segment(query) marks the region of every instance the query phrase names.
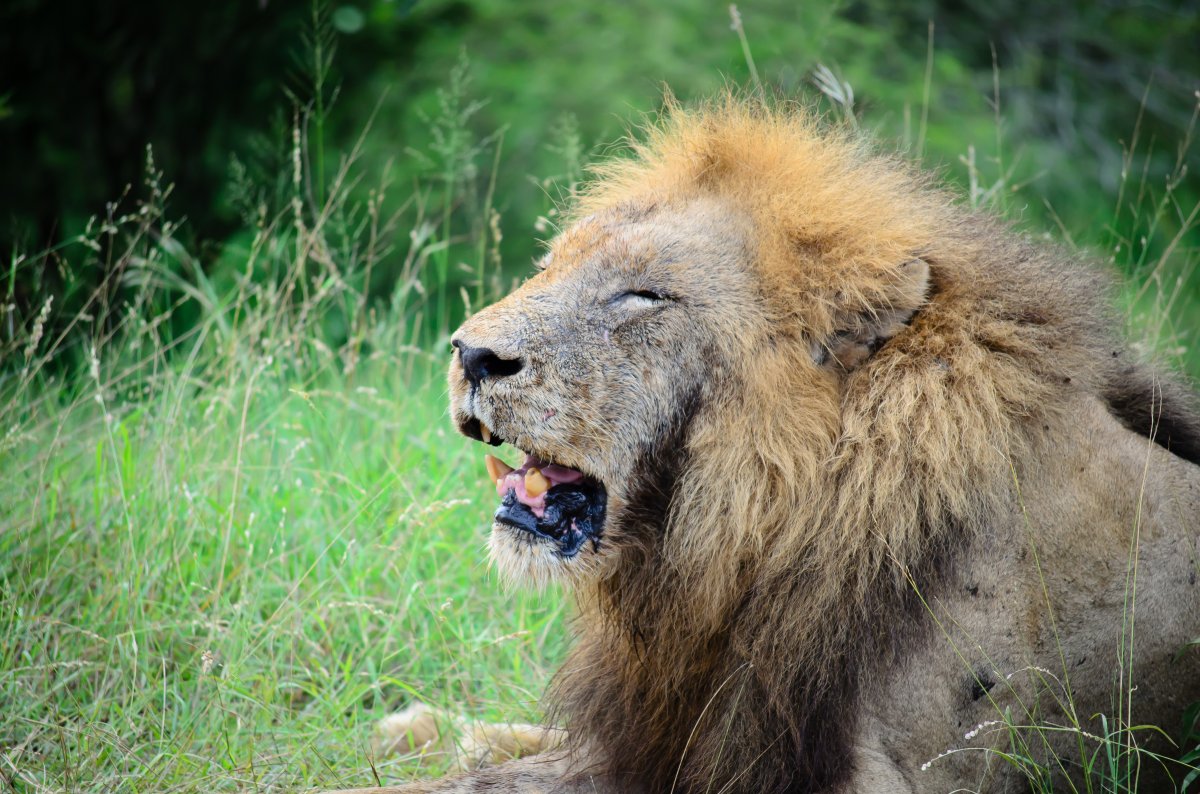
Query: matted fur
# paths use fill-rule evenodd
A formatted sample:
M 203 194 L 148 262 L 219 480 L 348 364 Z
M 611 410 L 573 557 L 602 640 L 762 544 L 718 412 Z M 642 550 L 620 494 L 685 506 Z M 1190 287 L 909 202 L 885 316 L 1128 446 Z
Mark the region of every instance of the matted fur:
M 968 579 L 999 553 L 1006 567 L 1026 558 L 1006 550 L 1037 517 L 1023 518 L 1025 482 L 1035 502 L 1057 503 L 1062 487 L 1042 498 L 1036 483 L 1057 482 L 1056 456 L 1102 434 L 1127 444 L 1115 419 L 1147 436 L 1159 420 L 1173 435 L 1155 439 L 1196 463 L 1200 429 L 1190 392 L 1131 359 L 1109 308 L 1111 278 L 1070 254 L 1023 238 L 995 220 L 965 208 L 901 159 L 880 154 L 853 132 L 832 128 L 802 107 L 726 97 L 693 110 L 672 105 L 627 158 L 604 163 L 574 208 L 572 225 L 552 244 L 547 271 L 465 325 L 459 336 L 525 362 L 527 391 L 469 397 L 457 360 L 450 372 L 455 419 L 462 424 L 476 410 L 501 431 L 598 476 L 615 470 L 610 525 L 595 554 L 572 563 L 538 550 L 535 566 L 504 535 L 492 540 L 497 563 L 517 575 L 568 578 L 579 597 L 578 642 L 548 694 L 549 713 L 567 727 L 575 752 L 542 775 L 527 765 L 419 790 L 577 790 L 595 786 L 656 792 L 889 790 L 863 760 L 862 736 L 887 734 L 890 716 L 869 730 L 861 716 L 878 682 L 940 646 L 934 619 L 944 598 L 951 617 Z M 609 328 L 602 299 L 587 305 L 579 295 L 607 295 L 618 272 L 636 287 L 642 272 L 674 276 L 688 320 L 621 320 L 605 344 L 576 338 Z M 1164 494 L 1200 508 L 1197 467 L 1156 451 Z M 1086 559 L 1087 529 L 1047 519 L 1047 543 L 1068 548 L 1053 560 Z M 1032 587 L 1002 602 L 1029 609 L 1030 638 L 1049 629 Z M 1195 548 L 1195 517 L 1187 509 L 1161 532 Z M 1198 627 L 1195 589 L 1163 641 Z M 544 431 L 527 418 L 577 403 L 584 406 Z M 653 354 L 680 365 L 642 369 L 644 381 L 620 380 Z M 560 345 L 538 350 L 566 317 L 578 323 Z M 1082 468 L 1075 475 L 1082 493 L 1108 487 Z M 926 757 L 887 759 L 905 779 Z M 652 423 L 636 396 L 641 389 L 662 414 Z M 1115 534 L 1126 519 L 1124 505 L 1110 517 Z M 1012 661 L 1043 657 L 1011 652 Z M 610 459 L 633 459 L 626 471 Z

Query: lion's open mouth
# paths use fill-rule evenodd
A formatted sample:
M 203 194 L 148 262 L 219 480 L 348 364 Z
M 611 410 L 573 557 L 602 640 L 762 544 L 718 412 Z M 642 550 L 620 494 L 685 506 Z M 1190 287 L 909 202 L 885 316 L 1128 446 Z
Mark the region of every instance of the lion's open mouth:
M 574 557 L 587 541 L 599 543 L 609 496 L 603 483 L 577 470 L 547 461 L 531 452 L 525 452 L 524 462 L 516 470 L 493 455 L 484 455 L 488 479 L 495 484 L 500 503 L 493 520 L 507 527 L 527 534 L 529 540 L 551 542 L 562 557 Z M 478 420 L 471 420 L 463 431 L 486 444 L 497 446 L 503 442 Z
M 528 453 L 520 468 L 513 470 L 491 454 L 485 457 L 489 474 L 496 483 L 497 492 L 502 501 L 494 516 L 496 522 L 555 543 L 560 554 L 567 557 L 575 555 L 586 541 L 598 542 L 605 515 L 607 496 L 602 484 L 576 470 L 543 461 Z
M 515 469 L 493 455 L 485 455 L 485 463 L 490 481 L 494 483 L 501 502 L 494 515 L 494 522 L 529 535 L 529 539 L 553 543 L 563 557 L 573 557 L 588 540 L 598 545 L 606 515 L 607 493 L 602 483 L 578 470 L 548 461 L 534 453 L 526 452 L 524 461 Z M 468 435 L 475 436 L 474 430 L 479 433 L 478 440 L 497 446 L 501 440 L 480 423 L 478 431 L 473 427 L 467 429 Z

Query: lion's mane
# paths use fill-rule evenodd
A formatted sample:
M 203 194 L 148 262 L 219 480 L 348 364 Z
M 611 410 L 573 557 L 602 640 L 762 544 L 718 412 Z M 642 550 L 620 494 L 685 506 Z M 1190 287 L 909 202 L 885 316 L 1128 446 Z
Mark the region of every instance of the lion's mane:
M 950 198 L 900 158 L 878 154 L 855 133 L 834 129 L 804 108 L 727 98 L 690 111 L 673 105 L 633 147 L 632 157 L 606 163 L 577 204 L 580 216 L 616 207 L 681 202 L 693 196 L 725 199 L 753 218 L 760 285 L 777 331 L 770 351 L 746 350 L 726 390 L 695 404 L 644 463 L 644 486 L 628 511 L 641 530 L 628 532 L 619 568 L 580 594 L 579 642 L 551 689 L 550 704 L 574 736 L 600 749 L 616 780 L 627 774 L 651 791 L 820 790 L 846 779 L 860 683 L 902 657 L 925 629 L 923 602 L 987 529 L 989 515 L 1018 509 L 1020 480 L 1033 440 L 1056 422 L 1068 391 L 1097 394 L 1133 429 L 1150 433 L 1147 405 L 1158 405 L 1163 428 L 1157 440 L 1185 457 L 1200 458 L 1200 429 L 1181 402 L 1184 392 L 1131 360 L 1109 308 L 1111 278 L 1070 253 L 1032 242 Z M 930 293 L 909 326 L 835 386 L 799 365 L 813 339 L 823 339 L 903 298 L 896 265 L 917 258 L 930 266 Z

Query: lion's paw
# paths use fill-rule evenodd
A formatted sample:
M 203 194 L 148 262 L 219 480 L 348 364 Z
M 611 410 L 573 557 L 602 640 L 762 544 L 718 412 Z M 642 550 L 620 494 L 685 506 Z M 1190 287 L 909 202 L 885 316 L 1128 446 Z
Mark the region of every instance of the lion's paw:
M 470 771 L 499 763 L 548 751 L 563 744 L 567 734 L 560 729 L 521 723 L 489 723 L 473 720 L 418 702 L 383 719 L 376 725 L 372 748 L 377 757 L 395 754 L 420 753 L 447 753 L 452 756 L 454 765 L 461 771 Z

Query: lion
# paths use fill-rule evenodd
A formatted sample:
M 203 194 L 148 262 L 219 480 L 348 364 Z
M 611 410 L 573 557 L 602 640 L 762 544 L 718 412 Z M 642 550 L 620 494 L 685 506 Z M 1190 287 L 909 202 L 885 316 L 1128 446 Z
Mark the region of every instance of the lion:
M 1200 692 L 1198 655 L 1181 649 L 1200 634 L 1200 411 L 1187 384 L 1135 356 L 1112 307 L 1115 277 L 1078 254 L 1027 237 L 985 212 L 969 208 L 929 175 L 801 105 L 728 96 L 689 108 L 673 101 L 627 156 L 601 164 L 531 277 L 508 297 L 469 318 L 453 336 L 449 378 L 452 421 L 468 438 L 521 450 L 523 460 L 485 459 L 499 501 L 490 535 L 490 559 L 509 579 L 527 583 L 566 582 L 578 603 L 573 650 L 546 693 L 549 723 L 566 729 L 538 753 L 446 779 L 389 789 L 398 792 L 922 792 L 1026 790 L 1035 763 L 1051 782 L 1077 780 L 1105 737 L 1147 722 L 1171 731 Z M 1168 741 L 1125 732 L 1121 741 L 1169 753 Z M 1144 783 L 1178 774 L 1147 760 L 1135 775 Z

